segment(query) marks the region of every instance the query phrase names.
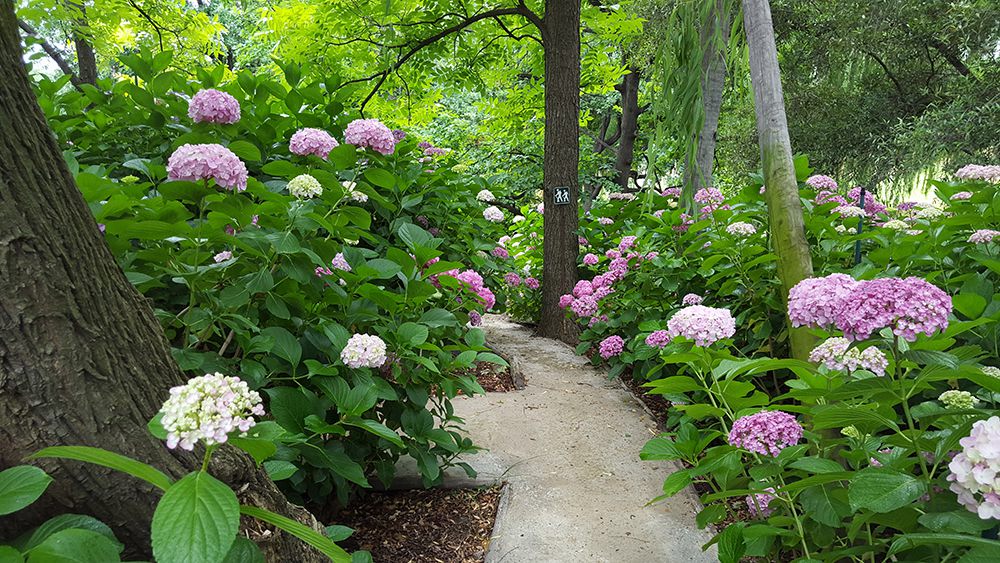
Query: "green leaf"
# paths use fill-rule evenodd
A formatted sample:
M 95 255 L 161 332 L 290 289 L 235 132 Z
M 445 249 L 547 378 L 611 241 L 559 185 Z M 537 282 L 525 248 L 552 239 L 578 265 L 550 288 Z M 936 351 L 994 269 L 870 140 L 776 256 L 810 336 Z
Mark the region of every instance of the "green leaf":
M 967 319 L 977 319 L 983 312 L 987 305 L 986 299 L 978 294 L 972 293 L 962 293 L 952 297 L 952 302 L 955 309 L 964 315 Z
M 20 551 L 10 546 L 0 545 L 0 563 L 25 563 Z
M 815 457 L 802 457 L 788 464 L 789 467 L 806 471 L 813 474 L 839 472 L 845 470 L 840 464 L 830 459 Z
M 110 468 L 143 480 L 165 491 L 171 487 L 172 481 L 167 475 L 152 466 L 104 449 L 84 446 L 54 446 L 42 450 L 32 455 L 29 459 L 47 458 L 68 459 L 90 463 Z
M 919 545 L 939 545 L 958 546 L 979 547 L 997 549 L 1000 545 L 1000 541 L 975 536 L 960 534 L 918 533 L 909 533 L 896 536 L 886 555 L 888 557 Z
M 846 503 L 833 495 L 832 486 L 820 485 L 803 490 L 798 498 L 806 515 L 818 522 L 827 526 L 836 527 L 840 526 L 843 516 L 849 514 L 850 510 Z
M 404 446 L 403 442 L 398 434 L 386 426 L 374 420 L 361 418 L 350 418 L 343 421 L 345 424 L 361 428 L 369 432 L 385 439 L 395 444 L 400 447 Z
M 202 470 L 189 474 L 178 481 L 163 495 L 156 507 L 151 524 L 151 536 L 153 553 L 158 563 L 220 563 L 226 556 L 237 535 L 239 528 L 239 503 L 235 494 L 228 486 Z
M 298 366 L 302 352 L 301 346 L 297 338 L 286 329 L 281 327 L 272 326 L 266 328 L 261 331 L 261 335 L 270 337 L 274 339 L 274 346 L 271 351 L 276 355 L 288 361 L 294 367 Z
M 325 526 L 324 532 L 326 536 L 335 542 L 346 540 L 354 533 L 354 530 L 346 526 L 338 525 Z
M 457 319 L 454 314 L 444 309 L 436 308 L 425 311 L 419 320 L 420 323 L 432 328 L 448 326 L 454 326 L 458 324 Z
M 280 460 L 273 460 L 269 461 L 265 461 L 263 465 L 269 476 L 274 481 L 278 481 L 286 479 L 292 476 L 298 469 L 296 465 L 288 461 Z
M 725 504 L 717 503 L 719 504 L 713 504 L 701 510 L 696 516 L 696 523 L 699 529 L 704 529 L 709 525 L 723 520 L 727 515 L 727 509 Z
M 290 179 L 303 173 L 303 169 L 288 161 L 274 160 L 264 165 L 261 170 L 268 175 Z
M 409 344 L 413 346 L 418 346 L 427 341 L 429 332 L 426 326 L 411 322 L 406 322 L 398 328 L 397 333 L 401 341 Z
M 22 547 L 23 551 L 28 551 L 39 545 L 51 536 L 61 531 L 69 529 L 85 529 L 100 534 L 116 544 L 119 543 L 112 530 L 104 523 L 91 516 L 75 514 L 62 514 L 51 518 L 33 530 L 27 540 Z
M 43 494 L 52 480 L 42 469 L 32 466 L 22 465 L 9 468 L 0 473 L 0 515 L 11 514 L 31 504 Z
M 229 443 L 235 447 L 251 455 L 258 465 L 274 455 L 277 450 L 276 444 L 270 440 L 262 440 L 246 438 L 244 437 L 234 436 L 229 439 Z
M 640 459 L 645 460 L 673 460 L 680 459 L 684 456 L 677 448 L 672 439 L 660 436 L 649 440 L 644 446 L 640 454 Z
M 398 230 L 398 235 L 409 248 L 414 251 L 420 248 L 426 248 L 434 238 L 429 232 L 414 224 L 410 223 L 403 223 Z
M 252 541 L 244 537 L 240 536 L 235 540 L 222 563 L 266 563 L 264 556 L 259 547 Z
M 257 162 L 261 160 L 261 155 L 260 151 L 256 146 L 249 142 L 244 140 L 238 140 L 230 143 L 228 147 L 235 155 L 244 161 Z
M 72 528 L 60 531 L 50 536 L 43 542 L 28 553 L 28 563 L 115 563 L 120 561 L 121 545 L 99 533 L 89 530 Z
M 856 473 L 850 485 L 849 492 L 849 499 L 852 510 L 864 508 L 881 513 L 889 512 L 907 505 L 919 498 L 925 491 L 923 484 L 911 475 L 902 473 L 886 468 L 869 468 Z
M 295 536 L 329 557 L 334 563 L 351 563 L 350 555 L 328 538 L 308 527 L 300 523 L 285 517 L 263 509 L 244 505 L 238 509 L 241 513 L 273 525 Z
M 682 469 L 673 473 L 666 478 L 663 484 L 664 497 L 669 497 L 676 494 L 686 487 L 691 484 L 690 470 L 686 469 Z
M 378 168 L 370 168 L 364 172 L 364 178 L 374 185 L 383 188 L 390 189 L 395 186 L 397 180 L 395 175 L 386 170 Z
M 745 543 L 743 537 L 743 523 L 737 523 L 728 525 L 717 537 L 718 553 L 720 563 L 738 563 L 744 556 L 746 549 Z

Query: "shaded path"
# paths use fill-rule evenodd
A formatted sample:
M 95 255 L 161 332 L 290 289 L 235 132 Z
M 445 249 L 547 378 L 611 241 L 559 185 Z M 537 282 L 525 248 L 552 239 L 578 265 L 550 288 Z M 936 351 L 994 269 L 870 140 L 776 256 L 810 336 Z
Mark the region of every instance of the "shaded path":
M 528 382 L 525 390 L 455 400 L 456 414 L 466 419 L 466 429 L 477 444 L 489 450 L 466 459 L 481 472 L 477 482 L 507 480 L 509 489 L 500 509 L 486 561 L 492 563 L 599 561 L 621 563 L 715 561 L 714 550 L 704 554 L 700 548 L 711 536 L 695 526 L 696 502 L 690 490 L 650 507 L 644 504 L 662 492 L 662 481 L 675 467 L 667 462 L 642 462 L 638 457 L 643 444 L 655 434 L 655 424 L 629 392 L 597 370 L 563 343 L 531 336 L 531 331 L 496 315 L 483 318 L 489 345 L 512 360 L 512 367 L 523 372 Z

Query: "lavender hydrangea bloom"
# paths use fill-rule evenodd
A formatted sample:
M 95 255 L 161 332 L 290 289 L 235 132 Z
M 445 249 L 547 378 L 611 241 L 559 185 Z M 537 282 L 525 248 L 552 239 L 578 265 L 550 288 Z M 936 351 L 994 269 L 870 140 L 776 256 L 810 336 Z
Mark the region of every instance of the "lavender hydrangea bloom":
M 688 293 L 683 297 L 682 302 L 683 306 L 699 305 L 703 303 L 703 298 L 699 295 L 692 293 Z
M 706 307 L 701 305 L 693 305 L 684 308 L 675 313 L 667 323 L 667 332 L 671 339 L 681 336 L 694 341 L 697 346 L 708 346 L 719 340 L 733 336 L 735 332 L 735 321 L 728 309 Z
M 666 330 L 658 330 L 651 333 L 646 337 L 645 342 L 650 347 L 664 348 L 672 339 Z
M 333 259 L 331 264 L 334 268 L 342 271 L 351 272 L 352 268 L 346 259 L 343 253 L 337 253 Z
M 531 277 L 527 277 L 524 281 L 524 285 L 528 287 L 529 289 L 536 290 L 540 288 L 540 282 L 537 278 Z
M 597 264 L 599 260 L 598 256 L 592 253 L 587 253 L 583 259 L 583 263 L 588 266 L 592 266 Z
M 809 361 L 821 363 L 831 370 L 843 370 L 851 372 L 864 368 L 878 376 L 884 376 L 888 363 L 888 359 L 882 351 L 875 347 L 870 347 L 863 350 L 850 347 L 852 341 L 841 337 L 834 337 L 826 340 L 810 352 Z
M 520 285 L 522 281 L 520 276 L 517 273 L 511 272 L 504 275 L 504 280 L 506 284 L 512 287 L 515 287 Z
M 970 200 L 974 193 L 967 191 L 961 191 L 963 192 L 958 192 L 952 195 L 949 199 L 955 201 Z
M 289 143 L 289 149 L 291 153 L 302 156 L 313 155 L 326 159 L 330 151 L 340 145 L 329 133 L 323 130 L 314 128 L 304 128 L 297 131 L 292 136 Z
M 188 116 L 195 122 L 230 124 L 238 122 L 241 116 L 240 106 L 237 100 L 230 94 L 214 89 L 204 89 L 195 94 L 189 102 Z
M 1000 231 L 985 229 L 980 229 L 971 234 L 967 242 L 977 244 L 983 244 L 992 242 L 994 238 L 1000 237 Z
M 721 191 L 716 188 L 700 188 L 694 195 L 694 201 L 701 204 L 711 206 L 720 204 L 724 202 L 725 198 Z
M 777 498 L 774 494 L 774 489 L 770 487 L 764 489 L 765 492 L 748 495 L 745 500 L 750 515 L 754 518 L 768 518 L 775 510 L 769 506 L 771 501 Z
M 777 456 L 784 448 L 796 444 L 802 438 L 803 429 L 792 414 L 781 411 L 762 411 L 752 415 L 744 416 L 736 420 L 733 425 L 728 437 L 728 444 L 756 453 L 763 455 Z
M 1000 182 L 1000 165 L 980 165 L 970 164 L 959 169 L 955 174 L 958 178 L 966 180 L 981 180 L 991 182 Z
M 486 208 L 483 212 L 483 217 L 488 221 L 496 223 L 502 222 L 504 220 L 504 216 L 503 212 L 497 206 L 491 206 Z
M 599 352 L 601 356 L 605 360 L 621 354 L 624 348 L 624 341 L 620 336 L 612 335 L 601 341 L 599 345 Z
M 841 302 L 850 296 L 857 284 L 853 278 L 845 274 L 836 273 L 825 277 L 804 279 L 790 289 L 788 300 L 788 314 L 793 326 L 797 327 L 802 326 L 827 327 L 834 324 L 841 310 Z
M 224 146 L 217 144 L 186 144 L 177 148 L 169 158 L 167 163 L 168 179 L 173 180 L 199 181 L 211 179 L 219 186 L 231 190 L 242 191 L 246 189 L 248 173 L 245 165 L 234 153 Z
M 346 143 L 360 147 L 366 147 L 387 156 L 394 152 L 396 142 L 391 130 L 378 120 L 374 119 L 358 119 L 349 123 L 344 132 L 344 139 Z
M 824 190 L 835 191 L 839 188 L 837 182 L 830 177 L 825 175 L 812 175 L 804 182 L 809 186 L 818 190 Z

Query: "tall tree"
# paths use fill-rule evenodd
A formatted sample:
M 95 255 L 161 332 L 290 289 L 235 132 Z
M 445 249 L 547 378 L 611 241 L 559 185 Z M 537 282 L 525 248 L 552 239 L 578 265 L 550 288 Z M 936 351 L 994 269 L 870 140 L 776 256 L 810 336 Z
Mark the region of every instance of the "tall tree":
M 543 283 L 541 316 L 538 331 L 540 335 L 571 342 L 577 337 L 575 324 L 570 321 L 559 306 L 560 295 L 570 293 L 577 280 L 579 183 L 578 178 L 579 154 L 580 31 L 581 8 L 579 0 L 547 0 L 544 21 L 541 26 L 545 51 L 545 112 L 543 186 L 545 212 L 544 216 Z M 554 197 L 557 188 L 569 188 L 569 204 L 556 204 Z
M 615 167 L 616 173 L 616 182 L 622 191 L 627 190 L 629 181 L 632 176 L 632 168 L 635 143 L 638 132 L 638 119 L 641 112 L 638 101 L 640 84 L 640 72 L 638 68 L 631 68 L 628 74 L 623 77 L 621 87 L 621 102 L 622 114 L 620 128 L 620 144 L 616 153 Z
M 107 448 L 151 464 L 176 477 L 198 467 L 201 454 L 170 450 L 146 432 L 146 424 L 168 395 L 169 388 L 185 381 L 151 308 L 118 267 L 74 181 L 33 94 L 23 61 L 21 44 L 11 0 L 0 1 L 0 333 L 0 469 L 23 462 L 23 458 L 44 447 L 58 445 L 86 445 Z M 93 515 L 111 526 L 128 548 L 142 554 L 149 552 L 149 527 L 157 495 L 149 485 L 91 464 L 67 461 L 43 464 L 55 479 L 42 499 L 12 518 L 0 519 L 0 537 L 10 537 L 54 515 L 69 511 Z M 223 448 L 213 460 L 212 472 L 241 491 L 241 501 L 284 514 L 310 526 L 319 527 L 309 512 L 289 504 L 262 470 L 247 456 L 231 448 Z M 261 546 L 270 561 L 321 561 L 320 555 L 287 534 L 277 533 Z
M 803 213 L 793 161 L 785 111 L 774 32 L 768 0 L 743 0 L 744 22 L 749 50 L 749 58 L 762 165 L 764 174 L 771 240 L 777 259 L 777 271 L 782 284 L 783 297 L 786 302 L 789 289 L 803 279 L 811 276 L 813 271 L 809 246 L 805 236 Z M 814 340 L 806 330 L 793 328 L 789 325 L 792 357 L 807 359 Z
M 79 81 L 96 86 L 97 76 L 97 66 L 95 52 L 89 38 L 90 30 L 88 25 L 86 7 L 80 0 L 67 0 L 67 6 L 73 14 L 73 39 L 75 47 L 79 72 L 78 72 Z

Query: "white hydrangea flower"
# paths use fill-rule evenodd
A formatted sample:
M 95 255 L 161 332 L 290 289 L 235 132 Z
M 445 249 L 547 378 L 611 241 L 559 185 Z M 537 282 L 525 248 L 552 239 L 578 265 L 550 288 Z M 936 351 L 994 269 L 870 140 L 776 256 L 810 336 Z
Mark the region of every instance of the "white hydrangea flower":
M 486 208 L 483 212 L 483 218 L 489 221 L 496 223 L 500 222 L 504 220 L 504 214 L 497 206 L 491 206 Z
M 947 479 L 951 484 L 949 489 L 958 496 L 958 501 L 970 511 L 978 514 L 981 519 L 1000 519 L 1000 451 L 1000 417 L 994 416 L 986 420 L 980 420 L 974 423 L 970 435 L 961 439 L 959 443 L 963 448 L 948 465 L 950 472 Z
M 726 232 L 731 235 L 743 237 L 748 237 L 758 232 L 755 226 L 746 222 L 736 222 L 726 226 Z
M 262 416 L 264 412 L 260 395 L 239 378 L 216 373 L 193 378 L 185 385 L 172 388 L 168 399 L 161 408 L 162 417 L 161 424 L 167 432 L 167 446 L 172 449 L 178 446 L 190 451 L 198 441 L 204 441 L 206 445 L 226 443 L 229 433 L 237 431 L 245 433 L 256 424 L 253 415 Z
M 287 187 L 289 194 L 299 199 L 309 199 L 321 195 L 323 190 L 322 186 L 316 178 L 308 174 L 302 174 L 294 178 L 288 182 Z
M 494 202 L 496 198 L 492 192 L 487 189 L 482 189 L 476 196 L 478 201 L 485 202 Z
M 346 366 L 356 369 L 362 367 L 376 368 L 380 367 L 385 363 L 387 350 L 385 342 L 377 336 L 365 334 L 355 334 L 349 340 L 339 356 Z

